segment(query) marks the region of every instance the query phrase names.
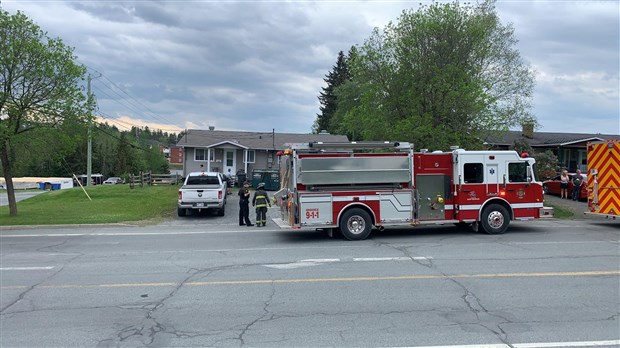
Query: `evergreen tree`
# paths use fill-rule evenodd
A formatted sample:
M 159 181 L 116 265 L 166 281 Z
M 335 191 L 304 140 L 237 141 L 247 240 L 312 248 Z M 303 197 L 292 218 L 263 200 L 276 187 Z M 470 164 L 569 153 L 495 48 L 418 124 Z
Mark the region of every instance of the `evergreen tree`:
M 337 62 L 332 71 L 329 72 L 324 79 L 328 86 L 323 87 L 318 98 L 321 104 L 320 109 L 321 113 L 316 115 L 317 117 L 313 126 L 313 133 L 319 133 L 324 130 L 332 133 L 335 129 L 332 123 L 332 119 L 337 107 L 338 100 L 335 91 L 336 88 L 348 80 L 349 80 L 350 76 L 347 59 L 344 55 L 341 50 L 338 54 Z
M 114 171 L 116 175 L 121 176 L 132 172 L 134 159 L 133 150 L 128 140 L 125 132 L 120 133 L 120 137 L 116 153 L 116 162 L 114 167 Z

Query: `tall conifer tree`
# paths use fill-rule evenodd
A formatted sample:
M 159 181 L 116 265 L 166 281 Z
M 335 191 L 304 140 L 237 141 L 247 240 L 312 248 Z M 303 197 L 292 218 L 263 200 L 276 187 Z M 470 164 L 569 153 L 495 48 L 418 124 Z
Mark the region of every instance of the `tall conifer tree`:
M 318 98 L 321 104 L 320 109 L 321 113 L 316 115 L 317 117 L 313 126 L 313 133 L 319 133 L 324 130 L 333 133 L 336 127 L 331 122 L 337 107 L 337 98 L 334 90 L 345 82 L 350 79 L 350 74 L 348 64 L 348 59 L 344 54 L 342 50 L 338 54 L 337 63 L 324 79 L 328 86 L 323 87 Z

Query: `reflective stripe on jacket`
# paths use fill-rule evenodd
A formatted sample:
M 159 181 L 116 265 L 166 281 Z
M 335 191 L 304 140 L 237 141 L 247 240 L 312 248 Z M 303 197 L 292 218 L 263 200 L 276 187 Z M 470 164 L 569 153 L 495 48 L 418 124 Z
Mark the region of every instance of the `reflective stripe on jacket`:
M 253 207 L 254 205 L 258 208 L 270 206 L 270 203 L 267 194 L 264 190 L 260 190 L 256 191 L 252 201 Z

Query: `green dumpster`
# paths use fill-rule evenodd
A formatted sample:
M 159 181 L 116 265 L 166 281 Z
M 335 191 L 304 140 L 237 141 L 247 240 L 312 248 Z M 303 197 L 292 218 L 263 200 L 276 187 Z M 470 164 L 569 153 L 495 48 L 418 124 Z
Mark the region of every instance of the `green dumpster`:
M 252 169 L 251 185 L 253 188 L 257 188 L 258 184 L 262 182 L 263 178 L 264 169 L 254 169 L 253 171 Z
M 252 172 L 252 180 L 251 184 L 255 189 L 259 183 L 265 183 L 265 190 L 270 190 L 272 191 L 279 190 L 280 186 L 280 179 L 278 170 L 264 169 L 254 169 Z
M 280 182 L 279 171 L 275 170 L 270 170 L 265 172 L 264 171 L 263 179 L 264 177 L 265 189 L 268 190 L 277 191 L 280 187 Z

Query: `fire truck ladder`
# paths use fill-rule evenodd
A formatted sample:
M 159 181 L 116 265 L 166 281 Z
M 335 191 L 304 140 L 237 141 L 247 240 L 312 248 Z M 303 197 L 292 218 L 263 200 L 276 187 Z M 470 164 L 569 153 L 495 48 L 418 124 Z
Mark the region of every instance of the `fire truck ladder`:
M 321 142 L 297 143 L 289 144 L 291 149 L 295 150 L 310 151 L 333 150 L 351 150 L 374 149 L 382 149 L 409 150 L 413 150 L 413 145 L 407 142 L 394 142 L 384 141 L 380 142 L 374 141 L 353 141 L 351 142 Z

